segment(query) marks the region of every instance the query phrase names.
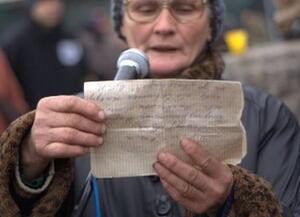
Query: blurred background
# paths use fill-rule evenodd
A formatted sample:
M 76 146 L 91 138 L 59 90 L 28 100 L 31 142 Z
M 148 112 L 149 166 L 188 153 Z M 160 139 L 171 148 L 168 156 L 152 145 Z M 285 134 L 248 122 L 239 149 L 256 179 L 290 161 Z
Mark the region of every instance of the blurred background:
M 82 82 L 89 80 L 108 80 L 113 78 L 116 70 L 115 63 L 120 52 L 127 47 L 117 38 L 112 29 L 110 18 L 110 6 L 108 0 L 0 0 L 0 128 L 0 132 L 13 120 L 24 112 L 35 108 L 37 101 L 42 97 L 50 95 L 81 92 Z M 263 89 L 277 96 L 283 100 L 300 120 L 300 1 L 296 0 L 225 0 L 227 9 L 224 33 L 219 43 L 224 51 L 224 57 L 226 64 L 224 79 L 241 81 L 245 84 L 251 84 Z M 48 57 L 40 55 L 36 56 L 36 52 L 48 49 L 49 53 L 56 49 L 53 55 L 58 55 L 59 63 L 50 63 L 43 59 Z M 79 70 L 72 82 L 60 75 L 69 70 L 74 71 Z M 63 5 L 49 6 L 36 6 L 38 1 L 63 2 Z M 61 70 L 61 74 L 55 76 L 50 72 L 52 65 L 56 65 L 55 71 Z M 39 59 L 36 64 L 31 62 L 34 57 Z M 68 83 L 68 89 L 64 88 L 64 81 Z M 25 71 L 32 72 L 30 76 L 24 74 Z M 31 97 L 37 92 L 42 94 Z M 32 85 L 33 79 L 37 85 Z M 37 44 L 40 39 L 41 44 Z M 45 68 L 49 68 L 48 72 Z M 43 72 L 43 76 L 39 75 Z

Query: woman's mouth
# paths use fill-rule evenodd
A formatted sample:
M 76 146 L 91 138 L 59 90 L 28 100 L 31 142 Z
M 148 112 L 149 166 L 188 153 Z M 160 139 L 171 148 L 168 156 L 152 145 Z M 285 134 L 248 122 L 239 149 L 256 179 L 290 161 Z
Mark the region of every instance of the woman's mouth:
M 171 46 L 154 46 L 149 49 L 157 52 L 174 52 L 178 50 L 178 48 Z

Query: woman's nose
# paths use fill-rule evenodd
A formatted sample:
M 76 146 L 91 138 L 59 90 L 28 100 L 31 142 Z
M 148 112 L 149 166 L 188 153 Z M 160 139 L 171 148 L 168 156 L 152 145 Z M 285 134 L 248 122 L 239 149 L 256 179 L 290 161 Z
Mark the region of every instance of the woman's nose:
M 168 8 L 163 8 L 160 13 L 155 22 L 154 32 L 157 34 L 164 35 L 171 35 L 175 33 L 176 23 L 177 22 L 171 13 Z

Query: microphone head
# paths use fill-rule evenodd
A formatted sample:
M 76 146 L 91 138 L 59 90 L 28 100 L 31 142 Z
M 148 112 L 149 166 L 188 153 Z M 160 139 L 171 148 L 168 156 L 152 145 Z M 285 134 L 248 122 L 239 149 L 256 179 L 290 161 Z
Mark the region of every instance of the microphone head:
M 134 48 L 130 48 L 130 49 L 123 51 L 119 57 L 117 63 L 117 67 L 119 68 L 123 66 L 128 66 L 135 67 L 137 74 L 137 78 L 143 78 L 147 76 L 149 72 L 149 60 L 145 53 L 138 49 Z

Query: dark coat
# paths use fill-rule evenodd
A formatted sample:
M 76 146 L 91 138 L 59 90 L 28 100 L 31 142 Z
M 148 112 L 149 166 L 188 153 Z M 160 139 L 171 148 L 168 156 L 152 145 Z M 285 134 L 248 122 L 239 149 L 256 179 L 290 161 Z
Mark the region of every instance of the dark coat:
M 31 109 L 35 108 L 38 101 L 43 97 L 64 94 L 75 94 L 82 91 L 83 83 L 87 68 L 85 62 L 83 50 L 79 42 L 74 39 L 71 34 L 65 31 L 61 25 L 49 29 L 45 29 L 30 18 L 27 17 L 15 26 L 8 30 L 1 40 L 1 45 L 10 65 L 18 80 L 24 92 L 25 98 Z
M 248 143 L 247 154 L 240 165 L 246 168 L 271 182 L 273 188 L 283 208 L 285 217 L 293 216 L 300 217 L 300 201 L 300 175 L 299 153 L 300 145 L 300 126 L 284 104 L 274 97 L 250 87 L 244 87 L 245 107 L 242 119 L 246 129 Z M 32 125 L 34 118 L 34 111 L 20 118 L 5 131 L 0 139 L 0 215 L 7 217 L 19 217 L 23 216 L 38 217 L 52 216 L 61 217 L 71 216 L 70 214 L 74 201 L 78 199 L 86 176 L 89 170 L 88 155 L 75 161 L 75 176 L 71 160 L 55 160 L 55 173 L 52 181 L 45 192 L 35 195 L 21 189 L 16 183 L 14 174 L 17 161 L 17 157 L 22 140 Z M 99 180 L 101 191 L 103 216 L 112 217 L 138 217 L 143 216 L 154 217 L 163 216 L 182 217 L 183 209 L 168 196 L 162 187 L 157 177 L 151 176 L 149 177 L 139 177 Z M 242 217 L 246 216 L 257 217 L 279 217 L 281 210 L 275 195 L 267 183 L 250 172 L 240 167 L 230 166 L 234 179 L 234 201 L 228 217 Z M 94 203 L 92 197 L 83 216 L 88 217 L 94 216 Z
M 275 97 L 246 85 L 244 88 L 245 105 L 242 118 L 247 134 L 247 153 L 241 163 L 241 166 L 262 177 L 271 182 L 272 187 L 280 201 L 283 208 L 285 217 L 291 216 L 300 217 L 300 130 L 299 125 L 294 117 L 285 105 Z M 161 216 L 170 217 L 176 217 L 183 216 L 183 209 L 170 198 L 163 188 L 158 178 L 153 176 L 148 177 L 140 177 L 109 179 L 100 180 L 103 201 L 102 206 L 104 216 L 115 217 L 138 217 L 142 216 L 157 217 Z M 76 164 L 75 179 L 76 199 L 81 192 L 77 189 L 82 189 L 82 186 L 89 170 L 89 156 L 77 159 Z M 84 217 L 95 216 L 94 200 L 92 197 L 85 212 Z M 261 201 L 257 201 L 258 208 Z

